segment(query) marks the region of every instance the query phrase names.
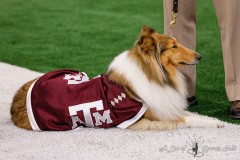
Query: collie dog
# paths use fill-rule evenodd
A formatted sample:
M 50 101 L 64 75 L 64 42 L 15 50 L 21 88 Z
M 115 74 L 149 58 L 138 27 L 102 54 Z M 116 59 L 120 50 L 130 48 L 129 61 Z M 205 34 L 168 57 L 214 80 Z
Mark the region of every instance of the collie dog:
M 141 31 L 140 35 L 133 48 L 126 51 L 120 54 L 114 59 L 110 65 L 107 73 L 89 80 L 86 73 L 69 70 L 61 70 L 51 72 L 37 79 L 28 82 L 19 89 L 13 99 L 11 110 L 12 120 L 16 126 L 31 130 L 37 130 L 41 131 L 48 130 L 62 130 L 79 129 L 82 127 L 93 127 L 104 128 L 113 127 L 126 128 L 134 130 L 167 130 L 179 128 L 200 127 L 223 127 L 225 124 L 218 119 L 199 115 L 186 111 L 187 107 L 187 103 L 186 99 L 187 91 L 184 76 L 178 71 L 178 67 L 184 65 L 196 65 L 201 58 L 199 54 L 183 46 L 174 38 L 163 35 L 144 25 Z M 60 96 L 60 92 L 64 92 Z

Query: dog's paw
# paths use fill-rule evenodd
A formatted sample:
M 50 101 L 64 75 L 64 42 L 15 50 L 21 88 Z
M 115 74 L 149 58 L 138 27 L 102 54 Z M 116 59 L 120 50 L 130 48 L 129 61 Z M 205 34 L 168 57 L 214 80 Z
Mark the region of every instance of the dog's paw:
M 222 121 L 218 120 L 210 120 L 208 123 L 209 127 L 218 128 L 223 128 L 224 127 L 224 123 Z
M 224 123 L 221 121 L 220 120 L 217 124 L 217 128 L 223 128 L 224 127 Z

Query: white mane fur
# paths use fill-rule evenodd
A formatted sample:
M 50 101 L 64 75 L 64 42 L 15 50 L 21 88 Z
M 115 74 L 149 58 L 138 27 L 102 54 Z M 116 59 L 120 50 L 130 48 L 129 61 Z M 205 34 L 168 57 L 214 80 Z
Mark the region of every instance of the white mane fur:
M 179 91 L 177 91 L 170 86 L 164 85 L 166 86 L 161 86 L 158 84 L 148 80 L 148 78 L 144 72 L 142 71 L 140 66 L 128 55 L 129 51 L 125 51 L 116 57 L 110 65 L 109 68 L 118 74 L 124 76 L 132 86 L 134 91 L 141 99 L 145 105 L 149 107 L 156 118 L 160 120 L 175 120 L 179 117 L 184 115 L 187 105 L 186 100 L 186 88 L 184 76 L 177 70 L 177 74 L 178 85 Z

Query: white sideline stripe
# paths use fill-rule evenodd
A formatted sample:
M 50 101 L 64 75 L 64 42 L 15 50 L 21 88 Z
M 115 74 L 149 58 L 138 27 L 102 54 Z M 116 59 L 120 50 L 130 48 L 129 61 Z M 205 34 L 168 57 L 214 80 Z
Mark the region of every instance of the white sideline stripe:
M 27 93 L 26 103 L 27 107 L 27 110 L 28 116 L 32 129 L 36 131 L 41 131 L 36 122 L 33 114 L 31 102 L 31 95 L 32 89 L 34 85 L 37 80 L 33 83 L 32 83 Z
M 141 118 L 146 111 L 147 109 L 147 108 L 143 103 L 143 105 L 139 112 L 132 118 L 128 120 L 123 122 L 117 126 L 116 127 L 123 129 L 125 129 L 134 123 Z

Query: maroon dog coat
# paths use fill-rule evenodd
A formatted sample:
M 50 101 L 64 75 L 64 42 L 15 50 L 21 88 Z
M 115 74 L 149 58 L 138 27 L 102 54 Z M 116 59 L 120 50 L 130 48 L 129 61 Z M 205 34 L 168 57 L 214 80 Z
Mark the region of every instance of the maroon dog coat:
M 43 131 L 48 130 L 61 131 L 74 129 L 81 126 L 86 127 L 93 127 L 106 128 L 113 127 L 126 128 L 138 120 L 146 112 L 146 108 L 142 103 L 132 99 L 126 93 L 123 88 L 111 82 L 105 74 L 89 80 L 85 73 L 72 70 L 58 70 L 45 74 L 33 83 L 29 89 L 27 96 L 27 109 L 29 120 L 33 130 Z

